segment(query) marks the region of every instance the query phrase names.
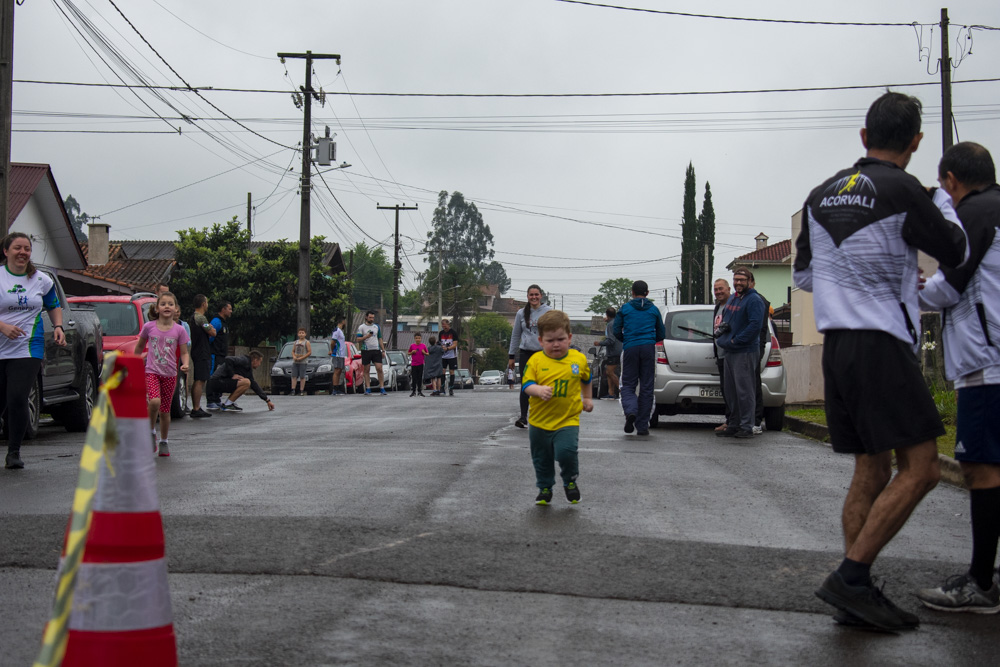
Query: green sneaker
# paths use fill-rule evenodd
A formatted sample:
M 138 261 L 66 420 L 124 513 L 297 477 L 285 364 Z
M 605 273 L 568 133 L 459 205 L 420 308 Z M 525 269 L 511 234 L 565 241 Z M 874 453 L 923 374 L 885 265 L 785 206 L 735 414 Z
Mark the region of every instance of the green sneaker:
M 542 488 L 539 492 L 535 500 L 535 504 L 540 505 L 548 505 L 551 501 L 553 496 L 552 492 L 550 488 Z
M 575 482 L 571 482 L 566 486 L 564 488 L 567 500 L 574 505 L 579 502 L 581 498 L 580 490 Z

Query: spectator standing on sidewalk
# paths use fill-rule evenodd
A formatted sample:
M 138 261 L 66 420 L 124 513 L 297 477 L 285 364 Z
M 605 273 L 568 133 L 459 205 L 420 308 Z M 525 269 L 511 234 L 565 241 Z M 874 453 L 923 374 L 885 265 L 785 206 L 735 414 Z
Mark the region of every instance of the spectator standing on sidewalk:
M 921 140 L 921 104 L 916 98 L 889 91 L 870 106 L 861 136 L 866 156 L 813 189 L 804 205 L 793 276 L 797 287 L 813 293 L 816 328 L 825 334 L 823 352 L 825 407 L 833 451 L 855 456 L 855 468 L 842 513 L 846 557 L 815 594 L 841 611 L 833 618 L 844 624 L 872 626 L 889 631 L 917 628 L 920 618 L 895 606 L 873 582 L 870 568 L 880 552 L 905 523 L 912 511 L 940 479 L 936 438 L 946 433 L 919 367 L 916 352 L 920 340 L 917 248 L 925 251 L 946 267 L 958 267 L 968 256 L 965 236 L 945 191 L 928 192 L 918 180 L 904 171 Z M 898 464 L 898 473 L 892 477 L 893 450 Z
M 939 182 L 958 207 L 956 211 L 968 235 L 971 259 L 958 269 L 943 268 L 929 279 L 920 294 L 921 308 L 942 311 L 946 378 L 953 381 L 959 397 L 955 457 L 960 463 L 969 492 L 973 544 L 971 565 L 966 573 L 951 577 L 938 588 L 920 590 L 917 596 L 925 606 L 941 611 L 987 613 L 1000 613 L 1000 574 L 994 571 L 1000 535 L 1000 410 L 1000 282 L 1000 188 L 997 184 L 995 165 L 988 151 L 979 144 L 964 141 L 947 149 L 939 164 Z
M 210 323 L 216 332 L 214 336 L 210 337 L 211 361 L 211 374 L 215 372 L 219 363 L 228 355 L 229 341 L 229 330 L 227 324 L 228 318 L 232 315 L 233 307 L 229 301 L 221 301 L 218 305 L 216 317 L 212 319 Z M 220 410 L 221 396 L 213 395 L 212 391 L 207 391 L 207 410 Z
M 750 270 L 740 267 L 733 272 L 733 284 L 735 292 L 722 308 L 722 322 L 716 330 L 716 345 L 725 352 L 725 394 L 729 415 L 726 428 L 715 434 L 722 437 L 752 438 L 756 391 L 754 385 L 755 381 L 759 386 L 758 373 L 755 369 L 759 364 L 759 334 L 762 320 L 765 316 L 763 301 L 754 289 L 749 286 L 752 276 Z
M 645 281 L 634 281 L 631 289 L 633 298 L 619 309 L 613 321 L 612 334 L 623 343 L 621 382 L 622 389 L 621 402 L 625 417 L 624 432 L 629 433 L 635 432 L 641 436 L 649 436 L 649 423 L 653 406 L 653 386 L 655 374 L 655 344 L 663 341 L 665 334 L 664 322 L 659 310 L 648 298 L 648 287 Z
M 608 393 L 598 398 L 611 398 L 617 400 L 619 396 L 620 382 L 618 372 L 620 364 L 622 350 L 621 343 L 613 334 L 613 321 L 617 313 L 616 308 L 608 307 L 605 313 L 604 320 L 606 324 L 604 339 L 595 341 L 595 345 L 606 348 L 605 374 L 608 384 Z
M 417 395 L 424 397 L 422 392 L 424 375 L 425 357 L 428 352 L 428 348 L 422 343 L 422 336 L 419 332 L 414 334 L 414 342 L 409 348 L 407 352 L 411 362 L 411 382 L 412 384 L 410 397 Z
M 731 295 L 730 283 L 724 279 L 720 278 L 714 282 L 713 291 L 715 302 L 713 320 L 713 331 L 718 328 L 722 321 L 722 310 Z M 731 415 L 726 397 L 725 380 L 725 350 L 718 347 L 717 342 L 713 337 L 713 349 L 720 380 L 720 387 L 725 405 L 725 419 L 723 423 L 716 427 L 715 431 L 720 432 L 726 429 Z
M 202 409 L 201 402 L 205 386 L 211 375 L 211 364 L 210 337 L 216 333 L 206 317 L 206 313 L 208 305 L 207 297 L 202 294 L 196 294 L 193 301 L 194 307 L 194 312 L 190 321 L 191 337 L 191 363 L 193 367 L 192 404 L 192 410 L 190 416 L 195 419 L 212 417 L 210 413 Z
M 441 328 L 438 338 L 438 342 L 443 350 L 442 359 L 443 371 L 449 371 L 445 380 L 447 383 L 448 395 L 453 396 L 454 385 L 457 373 L 457 355 L 458 341 L 454 330 L 451 329 L 450 320 L 444 318 L 441 322 Z M 444 385 L 442 385 L 442 395 L 444 392 Z
M 293 358 L 291 386 L 293 390 L 293 395 L 306 395 L 306 380 L 308 365 L 308 359 L 312 352 L 311 344 L 307 338 L 307 333 L 305 329 L 300 327 L 297 331 L 297 337 L 292 346 L 292 360 Z M 295 387 L 298 380 L 299 387 Z
M 380 326 L 375 323 L 375 311 L 368 310 L 365 316 L 365 320 L 358 328 L 356 334 L 356 340 L 362 352 L 363 380 L 365 384 L 365 395 L 371 395 L 369 367 L 374 364 L 376 370 L 380 395 L 384 396 L 388 395 L 384 388 L 383 367 L 382 363 L 384 350 Z
M 433 381 L 431 396 L 438 396 L 442 394 L 440 381 L 443 374 L 443 366 L 442 361 L 443 349 L 438 343 L 436 337 L 429 337 L 429 346 L 425 361 L 424 376 L 425 381 Z
M 332 334 L 330 346 L 331 352 L 331 363 L 333 370 L 332 389 L 331 394 L 335 396 L 346 394 L 346 385 L 344 392 L 339 389 L 346 365 L 345 358 L 348 353 L 345 336 L 343 330 L 346 323 L 346 318 L 341 317 L 338 321 Z
M 761 369 L 767 345 L 770 341 L 770 317 L 773 312 L 771 304 L 763 295 L 757 292 L 764 305 L 764 316 L 762 320 L 759 343 L 759 353 L 760 357 L 756 366 L 755 404 L 754 421 L 753 431 L 755 435 L 763 433 L 764 410 L 761 377 Z M 751 270 L 749 287 L 756 290 L 754 275 Z
M 527 289 L 527 305 L 517 315 L 514 322 L 509 349 L 508 369 L 513 369 L 516 361 L 523 381 L 524 369 L 531 356 L 542 349 L 538 337 L 537 323 L 540 316 L 552 309 L 546 304 L 542 304 L 542 291 L 538 285 L 534 284 Z M 526 428 L 528 424 L 529 401 L 527 395 L 519 391 L 520 414 L 514 425 L 520 428 Z

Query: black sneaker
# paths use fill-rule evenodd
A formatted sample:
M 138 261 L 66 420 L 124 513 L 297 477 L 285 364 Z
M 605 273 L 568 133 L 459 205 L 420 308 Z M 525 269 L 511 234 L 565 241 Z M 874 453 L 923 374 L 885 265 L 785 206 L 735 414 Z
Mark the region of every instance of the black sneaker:
M 816 596 L 828 603 L 879 629 L 892 632 L 909 629 L 899 613 L 899 609 L 886 598 L 880 589 L 873 584 L 865 586 L 851 586 L 844 581 L 840 573 L 835 571 L 829 575 L 820 588 L 815 591 Z
M 523 417 L 519 417 L 515 422 L 515 426 L 519 428 L 526 428 L 527 424 L 527 420 Z
M 715 434 L 718 437 L 733 437 L 737 435 L 740 431 L 739 427 L 727 426 L 724 430 L 720 431 L 716 431 Z
M 540 505 L 546 505 L 550 503 L 553 496 L 551 489 L 547 487 L 540 490 L 535 500 L 535 504 Z
M 199 408 L 190 412 L 190 417 L 194 419 L 209 418 L 213 416 L 210 413 L 204 410 Z
M 24 464 L 19 455 L 19 452 L 10 452 L 6 453 L 5 466 L 8 469 L 24 469 Z
M 574 505 L 579 502 L 581 498 L 579 487 L 575 482 L 571 482 L 566 486 L 564 488 L 567 500 Z
M 222 404 L 221 409 L 223 411 L 233 411 L 238 412 L 244 410 L 235 403 L 231 404 Z
M 628 434 L 634 432 L 635 428 L 636 415 L 630 414 L 626 416 L 624 428 L 624 432 Z
M 637 430 L 636 435 L 639 436 L 649 436 L 650 432 L 648 429 L 639 429 L 641 430 Z
M 740 429 L 734 436 L 735 438 L 744 439 L 751 439 L 755 436 L 752 430 L 744 430 Z
M 417 396 L 422 397 L 426 397 L 422 392 L 418 392 L 417 395 Z
M 450 396 L 454 396 L 454 392 L 453 389 L 449 389 L 448 395 Z

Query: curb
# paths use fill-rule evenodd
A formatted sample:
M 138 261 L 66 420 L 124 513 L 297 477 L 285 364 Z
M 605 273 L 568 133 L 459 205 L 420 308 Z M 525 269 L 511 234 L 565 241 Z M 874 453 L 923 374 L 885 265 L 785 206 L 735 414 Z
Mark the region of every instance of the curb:
M 824 443 L 829 443 L 829 430 L 827 426 L 810 422 L 786 415 L 784 419 L 785 427 L 789 430 Z M 959 463 L 953 458 L 940 454 L 938 456 L 940 465 L 941 481 L 963 489 L 967 488 Z

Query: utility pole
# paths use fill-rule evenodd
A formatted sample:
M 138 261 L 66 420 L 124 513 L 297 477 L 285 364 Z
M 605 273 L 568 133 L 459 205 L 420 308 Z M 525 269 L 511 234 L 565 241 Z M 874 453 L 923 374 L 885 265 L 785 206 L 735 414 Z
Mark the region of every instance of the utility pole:
M 283 62 L 285 58 L 305 59 L 305 85 L 300 88 L 303 94 L 304 112 L 303 138 L 302 143 L 302 167 L 300 188 L 301 198 L 299 252 L 299 275 L 297 313 L 297 325 L 310 333 L 310 246 L 311 242 L 310 221 L 311 139 L 311 102 L 314 97 L 318 102 L 321 98 L 311 87 L 312 65 L 314 60 L 336 60 L 339 66 L 341 58 L 339 54 L 313 54 L 310 50 L 304 53 L 277 53 Z
M 0 8 L 0 52 L 0 113 L 2 113 L 2 127 L 0 127 L 0 230 L 4 236 L 9 232 L 8 206 L 12 119 L 12 92 L 13 76 L 12 72 L 15 0 L 0 0 L 3 4 Z
M 710 245 L 706 243 L 704 246 L 704 261 L 703 266 L 704 274 L 704 299 L 703 303 L 708 304 L 712 303 L 712 287 L 710 273 Z
M 945 151 L 953 145 L 952 109 L 951 88 L 951 63 L 949 47 L 948 27 L 949 23 L 947 8 L 941 8 L 941 41 L 942 57 L 940 63 L 942 106 L 942 150 Z
M 248 250 L 252 243 L 252 225 L 251 220 L 252 204 L 251 193 L 248 192 L 247 199 L 247 211 L 246 220 L 248 236 Z
M 439 250 L 439 259 L 438 282 L 438 321 L 440 322 L 443 316 L 443 251 Z
M 395 251 L 393 268 L 394 272 L 392 313 L 393 311 L 393 326 L 391 338 L 391 348 L 396 350 L 398 322 L 398 302 L 401 264 L 399 258 L 400 243 L 399 240 L 399 212 L 402 210 L 417 210 L 417 205 L 410 207 L 403 205 L 386 206 L 384 207 L 377 203 L 377 210 L 395 210 L 395 232 L 394 241 Z
M 349 337 L 349 332 L 353 330 L 352 310 L 353 304 L 353 290 L 348 291 L 348 298 L 347 311 L 345 315 L 347 331 L 344 333 L 348 335 L 348 340 L 354 340 Z M 353 249 L 349 251 L 349 258 L 348 279 L 353 281 L 353 269 L 354 251 Z

